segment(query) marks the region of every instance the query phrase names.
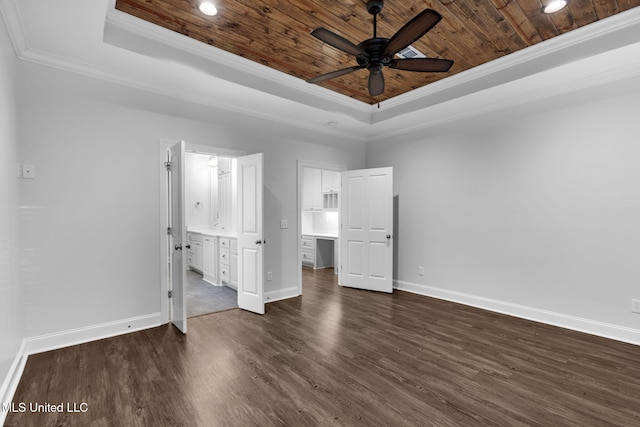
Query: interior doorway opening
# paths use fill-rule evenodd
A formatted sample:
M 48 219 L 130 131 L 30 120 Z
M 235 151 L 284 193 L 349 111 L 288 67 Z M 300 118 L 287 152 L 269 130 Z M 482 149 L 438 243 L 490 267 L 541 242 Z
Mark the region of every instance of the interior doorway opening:
M 161 252 L 161 317 L 164 324 L 170 322 L 185 334 L 187 329 L 187 269 L 202 275 L 202 280 L 213 286 L 237 287 L 237 307 L 264 315 L 264 288 L 262 279 L 263 259 L 263 153 L 248 155 L 238 151 L 171 141 L 160 140 L 160 200 L 161 204 L 160 219 Z M 217 165 L 217 173 L 211 172 L 215 169 L 211 164 L 204 174 L 209 177 L 209 193 L 199 197 L 188 199 L 186 188 L 186 159 L 189 154 L 205 155 L 207 162 Z M 193 226 L 186 221 L 188 210 L 204 210 L 202 223 Z M 218 197 L 212 197 L 211 189 L 217 186 Z M 210 211 L 205 210 L 207 204 Z
M 340 258 L 340 246 L 339 233 L 341 172 L 345 170 L 345 166 L 323 164 L 304 161 L 298 161 L 298 182 L 299 194 L 298 201 L 299 237 L 298 256 L 299 276 L 298 281 L 299 293 L 303 294 L 302 273 L 303 269 L 311 270 L 332 269 L 335 275 L 339 274 Z

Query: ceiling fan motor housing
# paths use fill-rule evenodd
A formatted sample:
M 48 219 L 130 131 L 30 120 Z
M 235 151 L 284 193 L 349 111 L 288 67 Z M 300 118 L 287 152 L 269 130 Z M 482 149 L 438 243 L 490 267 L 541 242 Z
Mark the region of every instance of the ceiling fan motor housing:
M 367 3 L 367 9 L 370 14 L 374 15 L 380 13 L 384 5 L 384 1 L 382 0 L 369 0 Z
M 357 61 L 359 65 L 370 67 L 377 67 L 388 64 L 390 62 L 390 58 L 382 58 L 383 49 L 386 45 L 389 39 L 385 38 L 372 38 L 361 42 L 358 46 L 368 54 L 368 58 L 361 56 L 357 56 Z

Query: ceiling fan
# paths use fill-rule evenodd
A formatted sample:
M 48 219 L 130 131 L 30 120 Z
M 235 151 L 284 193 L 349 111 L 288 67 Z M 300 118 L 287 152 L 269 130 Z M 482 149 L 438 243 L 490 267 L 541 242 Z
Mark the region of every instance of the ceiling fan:
M 339 50 L 355 56 L 358 65 L 334 71 L 308 79 L 307 82 L 315 84 L 351 73 L 364 68 L 369 69 L 368 89 L 371 97 L 384 93 L 385 82 L 382 70 L 384 66 L 400 70 L 423 72 L 447 72 L 453 64 L 452 60 L 432 58 L 394 58 L 396 54 L 420 38 L 433 28 L 442 18 L 439 13 L 431 9 L 426 9 L 409 21 L 389 39 L 377 37 L 377 15 L 382 11 L 384 0 L 368 0 L 367 5 L 368 12 L 373 15 L 373 38 L 367 39 L 357 45 L 325 28 L 318 28 L 312 31 L 311 35 Z

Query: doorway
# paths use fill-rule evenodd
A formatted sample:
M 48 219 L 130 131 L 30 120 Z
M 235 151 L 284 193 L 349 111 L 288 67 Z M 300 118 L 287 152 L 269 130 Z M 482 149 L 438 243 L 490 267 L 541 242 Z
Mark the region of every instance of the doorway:
M 314 270 L 332 268 L 338 276 L 338 284 L 347 287 L 391 293 L 393 289 L 394 224 L 393 217 L 393 168 L 388 167 L 347 171 L 341 167 L 298 161 L 298 214 L 300 218 L 298 256 L 299 274 L 298 278 L 299 294 L 302 295 L 302 268 L 310 268 Z
M 161 251 L 161 317 L 164 324 L 170 322 L 186 334 L 187 314 L 187 267 L 202 274 L 202 280 L 214 286 L 237 287 L 237 304 L 240 308 L 262 314 L 264 310 L 262 274 L 263 210 L 263 154 L 247 155 L 241 152 L 179 142 L 160 140 L 160 147 L 160 182 L 160 215 Z M 187 153 L 205 155 L 208 162 L 218 161 L 218 174 L 204 172 L 214 181 L 218 180 L 218 194 L 224 193 L 226 198 L 213 198 L 213 205 L 217 201 L 218 207 L 207 214 L 205 208 L 207 202 L 211 206 L 211 196 L 207 201 L 207 195 L 190 199 L 187 207 L 185 167 Z M 205 210 L 199 213 L 204 223 L 187 228 L 187 210 Z
M 219 245 L 220 233 L 225 232 L 232 236 L 236 229 L 234 211 L 237 190 L 234 176 L 237 166 L 236 158 L 226 155 L 200 152 L 188 149 L 185 153 L 185 192 L 184 196 L 185 210 L 185 222 L 187 234 L 186 294 L 187 318 L 199 316 L 238 307 L 237 300 L 237 263 L 231 261 L 237 259 L 237 245 L 230 243 L 226 250 Z M 212 266 L 213 262 L 206 257 L 215 257 L 219 251 L 220 267 L 229 271 L 224 276 Z M 228 238 L 229 242 L 235 239 Z
M 303 270 L 313 271 L 328 269 L 332 269 L 335 275 L 339 272 L 340 259 L 339 228 L 340 200 L 341 174 L 346 168 L 339 165 L 332 165 L 303 161 L 298 161 L 298 217 L 299 221 L 298 234 L 298 267 L 298 281 L 299 293 L 302 294 Z

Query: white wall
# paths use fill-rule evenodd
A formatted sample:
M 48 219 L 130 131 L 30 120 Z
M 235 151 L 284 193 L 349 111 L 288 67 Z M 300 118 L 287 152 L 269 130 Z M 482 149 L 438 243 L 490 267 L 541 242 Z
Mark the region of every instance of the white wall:
M 211 168 L 207 164 L 209 156 L 201 154 L 188 152 L 185 156 L 185 208 L 186 224 L 189 228 L 193 226 L 207 228 L 211 226 L 211 190 Z
M 630 313 L 631 298 L 640 299 L 640 127 L 637 120 L 640 107 L 640 82 L 636 79 L 567 95 L 422 132 L 421 136 L 408 136 L 367 146 L 367 167 L 393 166 L 397 214 L 397 280 L 400 288 L 454 300 L 640 343 L 640 315 Z M 425 267 L 425 276 L 417 275 L 419 266 Z
M 24 280 L 27 337 L 33 337 L 160 312 L 159 164 L 159 139 L 166 139 L 265 154 L 265 271 L 273 271 L 273 282 L 267 282 L 265 291 L 272 295 L 297 286 L 297 159 L 310 159 L 353 167 L 363 167 L 365 158 L 364 145 L 346 143 L 350 148 L 342 149 L 320 145 L 326 142 L 339 142 L 325 136 L 275 123 L 202 107 L 22 61 L 20 65 L 20 116 L 21 150 L 25 159 L 36 165 L 38 178 L 25 184 L 22 199 L 24 209 L 24 240 L 28 270 Z M 290 229 L 279 230 L 279 219 L 289 219 Z
M 0 398 L 3 402 L 9 385 L 9 375 L 18 354 L 23 337 L 23 329 L 19 281 L 20 255 L 19 226 L 19 188 L 20 182 L 17 177 L 18 149 L 18 136 L 16 126 L 16 95 L 14 90 L 16 82 L 15 67 L 17 60 L 3 22 L 0 18 Z M 0 423 L 4 417 L 0 412 Z

